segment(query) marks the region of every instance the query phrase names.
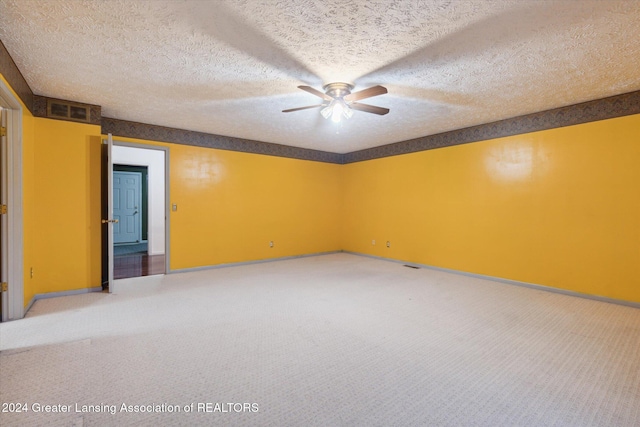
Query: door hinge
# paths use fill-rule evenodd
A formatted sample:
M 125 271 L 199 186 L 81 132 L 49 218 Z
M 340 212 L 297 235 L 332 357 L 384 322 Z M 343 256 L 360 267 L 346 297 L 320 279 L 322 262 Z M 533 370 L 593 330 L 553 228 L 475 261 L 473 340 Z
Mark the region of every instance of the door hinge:
M 0 127 L 0 137 L 3 137 L 7 135 L 7 128 L 5 127 Z
M 0 206 L 0 214 L 2 215 L 6 215 L 7 213 L 7 205 L 3 205 L 5 204 L 1 205 Z
M 2 282 L 1 285 L 1 292 L 7 292 L 8 290 L 8 283 L 6 282 Z

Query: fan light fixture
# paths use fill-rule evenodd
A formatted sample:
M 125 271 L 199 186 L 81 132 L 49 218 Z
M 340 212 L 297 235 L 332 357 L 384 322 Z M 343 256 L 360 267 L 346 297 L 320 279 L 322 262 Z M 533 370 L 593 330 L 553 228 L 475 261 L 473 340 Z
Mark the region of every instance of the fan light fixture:
M 330 116 L 332 121 L 336 123 L 340 122 L 343 117 L 349 119 L 353 114 L 353 110 L 357 110 L 380 115 L 384 115 L 388 113 L 389 109 L 356 102 L 363 99 L 388 93 L 387 89 L 381 86 L 374 86 L 354 93 L 350 93 L 354 86 L 347 83 L 331 83 L 323 86 L 324 93 L 308 86 L 298 86 L 298 88 L 319 97 L 323 99 L 323 103 L 314 105 L 283 110 L 286 113 L 303 110 L 317 108 L 321 108 L 321 115 L 327 120 Z
M 341 121 L 342 117 L 349 119 L 353 115 L 353 111 L 343 99 L 335 99 L 326 107 L 321 110 L 322 115 L 326 120 L 330 117 L 333 122 L 337 123 Z

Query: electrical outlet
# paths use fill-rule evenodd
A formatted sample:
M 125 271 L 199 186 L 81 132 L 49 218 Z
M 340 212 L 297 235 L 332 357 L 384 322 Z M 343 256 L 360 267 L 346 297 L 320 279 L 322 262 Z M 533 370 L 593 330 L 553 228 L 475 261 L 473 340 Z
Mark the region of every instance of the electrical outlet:
M 387 241 L 386 243 L 386 247 L 389 248 L 390 248 L 390 241 Z
M 34 270 L 32 266 L 30 269 L 30 278 L 33 278 L 34 276 Z
M 274 247 L 274 242 L 272 241 L 269 242 L 269 247 L 272 248 Z
M 376 243 L 376 241 L 374 240 L 372 240 L 372 245 L 375 245 Z
M 173 212 L 177 211 L 177 204 L 172 204 L 172 211 L 175 211 Z

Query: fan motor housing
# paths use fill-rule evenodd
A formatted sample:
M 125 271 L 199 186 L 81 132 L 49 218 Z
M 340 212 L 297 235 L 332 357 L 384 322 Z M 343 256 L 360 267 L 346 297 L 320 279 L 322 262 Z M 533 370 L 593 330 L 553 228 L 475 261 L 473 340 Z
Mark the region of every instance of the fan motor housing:
M 323 85 L 323 89 L 327 95 L 336 98 L 342 98 L 350 94 L 354 86 L 350 84 L 341 82 L 336 83 L 331 83 L 324 86 Z

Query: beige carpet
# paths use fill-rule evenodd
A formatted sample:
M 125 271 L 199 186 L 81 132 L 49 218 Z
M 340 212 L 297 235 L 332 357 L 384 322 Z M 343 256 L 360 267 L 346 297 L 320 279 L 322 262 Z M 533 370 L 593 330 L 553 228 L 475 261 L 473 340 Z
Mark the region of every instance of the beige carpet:
M 26 404 L 29 412 L 0 413 L 1 426 L 58 425 L 101 425 L 348 426 L 566 426 L 640 426 L 640 309 L 632 308 L 425 269 L 409 269 L 399 264 L 348 254 L 334 254 L 307 258 L 131 280 L 121 283 L 113 295 L 97 293 L 37 301 L 24 320 L 0 324 L 0 402 Z M 69 408 L 69 413 L 41 412 Z M 107 412 L 81 412 L 92 408 Z

